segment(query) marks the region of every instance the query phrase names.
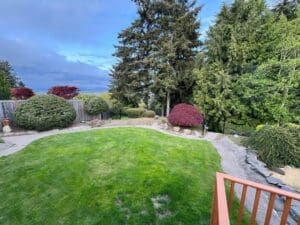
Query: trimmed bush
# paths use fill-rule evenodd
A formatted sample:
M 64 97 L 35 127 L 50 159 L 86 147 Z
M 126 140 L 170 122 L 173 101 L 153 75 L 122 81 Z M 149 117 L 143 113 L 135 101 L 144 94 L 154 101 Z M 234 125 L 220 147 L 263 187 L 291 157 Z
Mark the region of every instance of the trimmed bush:
M 192 105 L 183 103 L 179 104 L 174 107 L 169 115 L 168 120 L 173 126 L 192 127 L 198 126 L 199 125 L 203 123 L 203 117 L 197 108 Z
M 32 89 L 24 87 L 20 87 L 18 88 L 12 88 L 11 91 L 11 96 L 18 100 L 24 100 L 28 99 L 33 96 L 34 96 L 34 91 L 33 93 Z
M 85 103 L 84 108 L 87 114 L 92 115 L 98 115 L 102 113 L 107 112 L 109 110 L 108 103 L 107 105 L 106 101 L 99 97 L 92 97 Z
M 124 112 L 123 105 L 122 103 L 118 102 L 113 102 L 110 110 L 112 114 L 115 118 L 119 118 L 119 120 L 122 116 Z
M 53 86 L 48 90 L 48 94 L 52 94 L 63 98 L 66 99 L 71 99 L 78 95 L 79 93 L 79 89 L 77 87 L 73 86 Z
M 245 143 L 257 151 L 259 159 L 260 159 L 268 165 L 266 166 L 273 167 L 271 166 L 279 167 L 287 165 L 293 165 L 300 168 L 300 150 L 299 145 L 295 137 L 288 129 L 284 127 L 265 125 L 262 129 L 254 133 Z
M 151 118 L 155 117 L 156 113 L 155 112 L 151 110 L 148 110 L 144 112 L 143 115 L 145 117 Z
M 37 130 L 41 131 L 46 130 L 57 128 L 62 128 L 67 127 L 72 124 L 76 117 L 76 113 L 74 109 L 67 101 L 62 98 L 52 95 L 42 95 L 31 97 L 28 101 L 21 104 L 16 108 L 15 115 L 17 123 L 21 128 Z
M 141 117 L 145 110 L 142 108 L 127 108 L 125 111 L 126 115 L 130 118 L 137 118 Z

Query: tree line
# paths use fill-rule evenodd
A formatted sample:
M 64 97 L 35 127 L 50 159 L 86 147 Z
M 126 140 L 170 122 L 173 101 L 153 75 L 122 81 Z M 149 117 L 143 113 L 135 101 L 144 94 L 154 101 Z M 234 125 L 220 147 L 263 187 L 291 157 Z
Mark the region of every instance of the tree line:
M 136 107 L 142 101 L 150 108 L 160 111 L 162 115 L 168 115 L 170 108 L 181 101 L 196 104 L 201 110 L 210 129 L 218 131 L 224 131 L 226 123 L 254 125 L 260 123 L 273 123 L 300 122 L 300 59 L 299 8 L 297 0 L 283 0 L 268 8 L 264 0 L 236 0 L 229 4 L 223 4 L 213 24 L 207 32 L 205 40 L 201 43 L 200 34 L 200 22 L 197 17 L 201 11 L 202 6 L 198 6 L 196 1 L 182 0 L 135 0 L 137 7 L 137 17 L 128 28 L 120 32 L 115 54 L 118 60 L 111 72 L 111 79 L 110 90 L 114 98 L 125 105 Z

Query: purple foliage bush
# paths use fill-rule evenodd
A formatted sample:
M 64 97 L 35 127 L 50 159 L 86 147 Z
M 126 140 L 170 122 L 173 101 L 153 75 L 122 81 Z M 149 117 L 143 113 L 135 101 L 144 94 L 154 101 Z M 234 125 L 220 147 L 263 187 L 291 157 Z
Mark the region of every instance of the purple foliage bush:
M 192 105 L 183 103 L 176 105 L 171 111 L 168 117 L 168 121 L 174 126 L 190 127 L 194 127 L 199 125 L 203 123 L 203 116 L 199 111 L 197 108 Z

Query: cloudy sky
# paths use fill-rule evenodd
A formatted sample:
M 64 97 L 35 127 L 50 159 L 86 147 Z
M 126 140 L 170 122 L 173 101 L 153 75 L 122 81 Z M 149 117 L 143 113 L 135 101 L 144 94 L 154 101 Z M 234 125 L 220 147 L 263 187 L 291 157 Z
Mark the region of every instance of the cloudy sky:
M 93 92 L 102 92 L 108 89 L 109 78 L 108 76 L 109 70 L 116 60 L 112 55 L 114 51 L 114 45 L 117 44 L 117 34 L 123 29 L 130 25 L 131 21 L 136 17 L 136 10 L 135 6 L 131 0 L 18 0 L 0 0 L 0 6 L 1 10 L 0 17 L 0 60 L 5 60 L 9 61 L 18 75 L 24 82 L 29 87 L 33 88 L 35 92 L 45 92 L 50 86 L 57 85 L 77 85 L 82 91 Z M 198 0 L 199 5 L 204 4 L 204 7 L 199 17 L 201 21 L 201 32 L 203 33 L 213 21 L 216 14 L 223 1 L 219 0 L 210 1 L 208 0 Z

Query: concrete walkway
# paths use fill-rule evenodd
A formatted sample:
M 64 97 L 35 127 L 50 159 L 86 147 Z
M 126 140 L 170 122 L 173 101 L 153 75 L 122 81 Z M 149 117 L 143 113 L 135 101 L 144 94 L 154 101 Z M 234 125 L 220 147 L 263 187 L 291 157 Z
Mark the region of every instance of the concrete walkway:
M 127 125 L 107 124 L 103 127 L 97 128 L 92 128 L 86 125 L 78 126 L 60 130 L 55 130 L 20 136 L 5 137 L 3 138 L 6 143 L 6 146 L 11 146 L 5 149 L 0 149 L 0 157 L 12 154 L 21 150 L 33 141 L 44 137 L 57 134 L 77 132 L 80 131 L 86 131 L 100 129 L 106 129 L 116 127 L 140 127 L 153 129 L 168 134 L 193 139 L 208 140 L 214 145 L 221 157 L 221 164 L 224 172 L 231 175 L 244 179 L 248 179 L 260 183 L 266 184 L 264 178 L 252 170 L 249 165 L 245 163 L 246 152 L 245 148 L 236 144 L 225 135 L 214 133 L 209 133 L 203 138 L 179 134 L 162 129 L 156 124 L 144 126 L 142 125 Z M 257 216 L 257 222 L 260 224 L 264 224 L 264 220 L 269 196 L 265 193 L 262 193 Z M 248 210 L 252 210 L 255 192 L 252 188 L 248 189 L 245 205 Z M 274 209 L 271 224 L 274 225 L 280 224 L 279 216 Z M 236 190 L 236 195 L 240 198 L 242 189 L 238 184 Z

